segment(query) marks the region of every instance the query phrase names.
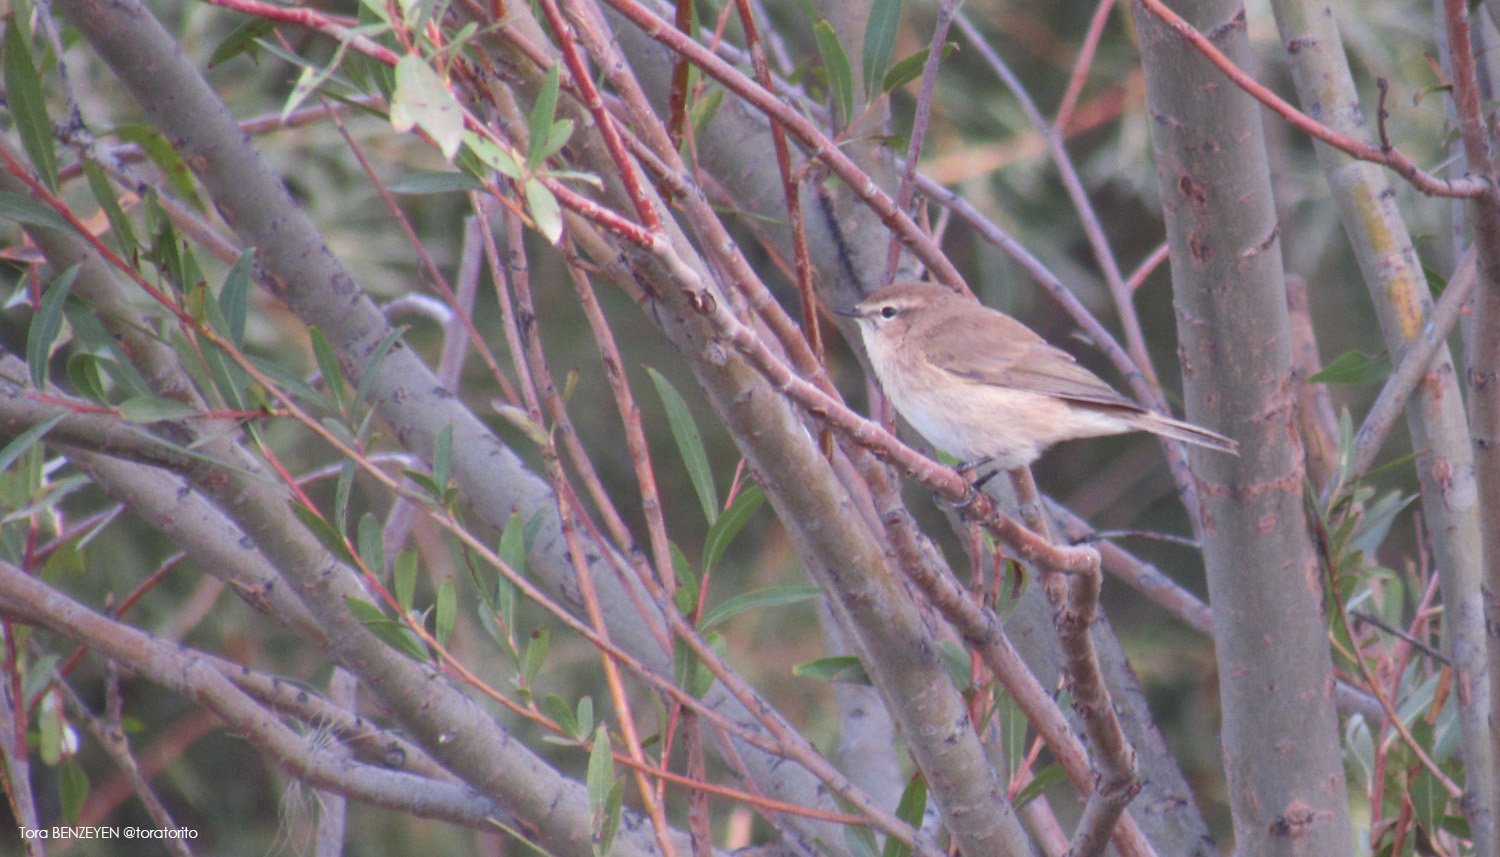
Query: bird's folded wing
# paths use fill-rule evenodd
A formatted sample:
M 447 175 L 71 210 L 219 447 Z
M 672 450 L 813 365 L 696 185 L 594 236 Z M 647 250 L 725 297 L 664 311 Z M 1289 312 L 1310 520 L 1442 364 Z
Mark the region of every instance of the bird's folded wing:
M 1142 411 L 1137 403 L 1123 396 L 1088 370 L 1078 365 L 1071 355 L 1047 343 L 1027 328 L 1009 318 L 982 317 L 954 322 L 974 336 L 944 337 L 949 341 L 988 342 L 990 347 L 958 353 L 951 348 L 929 347 L 924 354 L 931 365 L 968 381 L 1045 395 L 1085 404 Z

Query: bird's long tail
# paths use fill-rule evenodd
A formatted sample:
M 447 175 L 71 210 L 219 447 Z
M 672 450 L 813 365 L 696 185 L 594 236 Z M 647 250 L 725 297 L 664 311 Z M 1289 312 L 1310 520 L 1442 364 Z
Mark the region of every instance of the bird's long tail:
M 1237 442 L 1217 433 L 1183 421 L 1153 413 L 1146 412 L 1139 415 L 1135 421 L 1137 428 L 1159 435 L 1206 448 L 1237 455 Z

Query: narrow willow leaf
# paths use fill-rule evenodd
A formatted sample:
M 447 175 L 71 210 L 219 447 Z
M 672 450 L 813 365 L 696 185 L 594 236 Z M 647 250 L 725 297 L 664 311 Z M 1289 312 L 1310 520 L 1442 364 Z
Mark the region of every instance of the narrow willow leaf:
M 878 857 L 879 851 L 879 846 L 869 828 L 862 825 L 847 825 L 843 827 L 845 843 L 852 857 Z
M 759 485 L 751 484 L 742 489 L 728 509 L 713 522 L 705 539 L 704 558 L 704 574 L 711 574 L 715 568 L 730 544 L 739 532 L 764 502 L 765 494 Z
M 1052 763 L 1036 773 L 1032 781 L 1017 793 L 1013 803 L 1016 810 L 1020 810 L 1045 792 L 1048 788 L 1066 781 L 1066 773 L 1059 763 Z
M 580 738 L 579 731 L 579 725 L 573 710 L 563 698 L 556 694 L 549 694 L 542 700 L 541 707 L 543 713 L 555 723 L 566 734 L 571 737 Z
M 1391 374 L 1392 366 L 1389 356 L 1371 357 L 1360 352 L 1351 350 L 1342 353 L 1318 372 L 1308 378 L 1309 383 L 1336 383 L 1360 385 L 1381 384 Z
M 706 452 L 700 435 L 687 403 L 668 380 L 653 368 L 647 367 L 647 372 L 656 388 L 661 399 L 668 418 L 670 428 L 706 518 L 711 524 L 719 517 L 717 492 Z
M 256 59 L 257 40 L 272 33 L 278 24 L 269 18 L 252 17 L 238 26 L 216 46 L 207 65 L 211 68 L 227 61 L 245 52 L 252 60 Z
M 102 169 L 91 160 L 83 159 L 80 164 L 93 194 L 109 221 L 116 245 L 127 258 L 138 251 L 138 242 L 129 219 L 121 206 L 114 187 Z
M 23 145 L 34 166 L 49 189 L 56 190 L 58 185 L 58 172 L 51 121 L 46 108 L 41 77 L 32 59 L 29 33 L 20 22 L 27 14 L 25 10 L 15 9 L 5 28 L 3 68 L 6 88 L 6 104 Z
M 576 710 L 575 719 L 576 728 L 573 734 L 580 739 L 594 731 L 594 718 L 592 697 L 586 695 L 578 701 Z
M 924 71 L 924 67 L 931 48 L 924 48 L 894 64 L 884 77 L 881 86 L 883 92 L 889 93 L 920 77 Z M 943 48 L 941 59 L 946 60 L 956 49 L 956 44 L 948 43 Z
M 436 598 L 435 617 L 435 636 L 439 644 L 446 647 L 450 640 L 456 623 L 457 609 L 455 587 L 450 578 L 445 578 L 439 585 Z
M 308 331 L 315 358 L 323 378 L 324 386 L 331 401 L 330 410 L 347 415 L 345 408 L 346 387 L 343 372 L 333 348 L 321 331 L 313 325 Z
M 26 353 L 33 383 L 39 389 L 45 386 L 48 378 L 49 360 L 54 343 L 61 329 L 65 301 L 81 267 L 75 264 L 57 276 L 45 290 L 37 312 L 32 318 L 28 332 Z
M 799 677 L 828 681 L 867 685 L 872 683 L 862 664 L 856 656 L 831 656 L 812 660 L 794 666 L 792 672 Z
M 874 96 L 885 76 L 902 14 L 902 0 L 872 0 L 864 39 L 863 58 L 864 85 L 867 96 Z
M 823 591 L 814 585 L 787 585 L 770 587 L 741 594 L 729 598 L 707 611 L 699 625 L 700 632 L 710 630 L 733 616 L 749 610 L 800 603 L 821 597 Z
M 341 464 L 335 486 L 334 517 L 334 524 L 340 533 L 347 534 L 347 516 L 349 504 L 352 495 L 353 481 L 356 470 L 355 462 L 351 459 L 345 459 Z
M 190 169 L 172 145 L 158 132 L 149 126 L 141 124 L 129 124 L 114 128 L 109 134 L 125 142 L 137 144 L 163 173 L 170 189 L 175 196 L 188 202 L 201 211 L 206 211 L 206 207 L 199 195 Z
M 524 182 L 524 191 L 527 202 L 527 207 L 537 229 L 552 245 L 558 245 L 562 235 L 563 223 L 559 204 L 554 194 L 538 180 L 533 178 Z
M 407 54 L 396 64 L 395 87 L 390 106 L 390 120 L 397 131 L 404 133 L 418 126 L 433 139 L 446 159 L 452 161 L 464 139 L 464 117 L 461 105 L 438 73 L 421 57 Z
M 917 829 L 922 828 L 927 805 L 927 789 L 925 779 L 919 771 L 911 777 L 899 800 L 896 812 L 898 818 Z M 911 847 L 893 836 L 888 836 L 880 857 L 908 857 L 912 852 Z
M 309 508 L 299 501 L 294 500 L 289 502 L 289 506 L 297 517 L 322 544 L 337 558 L 346 563 L 353 564 L 353 557 L 343 537 L 315 510 Z
M 393 593 L 401 610 L 405 613 L 409 613 L 413 608 L 414 597 L 417 578 L 418 563 L 414 561 L 397 561 L 393 570 Z M 409 554 L 415 560 L 417 555 L 412 552 L 403 551 L 402 556 Z
M 468 151 L 472 152 L 479 162 L 490 169 L 512 179 L 521 179 L 521 165 L 513 153 L 502 148 L 489 140 L 471 132 L 465 132 L 463 140 Z M 465 166 L 463 159 L 459 159 L 458 163 Z
M 75 353 L 67 360 L 67 372 L 70 384 L 79 394 L 96 403 L 103 405 L 106 401 L 106 393 L 103 383 L 103 379 L 99 365 L 103 360 L 92 353 Z
M 384 575 L 385 563 L 382 525 L 372 513 L 367 512 L 359 518 L 356 530 L 356 542 L 360 559 L 368 570 L 375 575 Z M 409 609 L 410 601 L 402 602 L 403 609 Z
M 819 19 L 813 28 L 818 48 L 828 80 L 828 84 L 834 95 L 843 123 L 853 121 L 854 99 L 854 84 L 851 65 L 847 55 L 832 25 L 825 19 Z
M 440 429 L 434 443 L 432 470 L 432 480 L 438 491 L 438 502 L 442 502 L 450 480 L 452 460 L 452 451 L 454 428 L 453 423 L 447 423 Z
M 69 221 L 48 205 L 24 196 L 0 190 L 0 217 L 24 224 L 55 230 L 64 234 L 71 234 L 76 231 Z
M 198 409 L 186 403 L 162 397 L 148 395 L 129 398 L 116 406 L 119 413 L 127 420 L 134 423 L 147 424 L 163 421 L 185 419 L 199 414 Z
M 354 414 L 359 411 L 368 395 L 372 384 L 381 366 L 395 343 L 405 332 L 405 326 L 392 329 L 370 353 L 360 370 L 361 378 L 348 413 Z
M 255 262 L 255 249 L 251 248 L 242 254 L 236 261 L 227 274 L 218 299 L 227 327 L 224 333 L 237 348 L 243 346 L 248 314 L 248 306 L 251 277 Z
M 544 162 L 545 158 L 544 152 L 547 147 L 553 130 L 560 83 L 560 64 L 555 63 L 550 66 L 545 80 L 538 94 L 528 121 L 528 137 L 527 166 L 534 170 Z
M 66 824 L 73 825 L 77 824 L 81 811 L 89 793 L 90 785 L 86 774 L 80 765 L 75 762 L 69 761 L 60 768 L 58 789 L 62 815 Z
M 532 634 L 523 657 L 523 676 L 526 687 L 530 688 L 534 687 L 536 677 L 545 661 L 550 645 L 550 632 L 547 627 L 543 626 L 536 629 Z
M 59 423 L 69 415 L 65 413 L 59 413 L 33 426 L 15 437 L 0 450 L 0 472 L 7 470 L 17 459 Z
M 673 597 L 678 610 L 685 615 L 691 616 L 697 608 L 701 584 L 698 578 L 692 573 L 690 565 L 686 557 L 675 542 L 669 542 L 669 552 L 675 578 L 678 585 Z
M 377 607 L 361 599 L 350 596 L 344 600 L 353 617 L 367 628 L 380 640 L 398 651 L 419 662 L 427 662 L 430 658 L 425 644 L 404 624 L 389 618 Z
M 541 148 L 536 154 L 536 164 L 541 165 L 565 146 L 572 135 L 575 125 L 573 119 L 562 119 L 554 122 Z M 560 179 L 567 177 L 580 177 L 581 174 L 562 171 L 549 171 L 548 174 Z M 586 177 L 597 184 L 599 180 L 594 176 L 590 175 Z
M 484 191 L 484 184 L 467 173 L 452 171 L 420 171 L 402 176 L 388 185 L 388 189 L 393 193 L 405 195 L 421 195 L 454 192 Z

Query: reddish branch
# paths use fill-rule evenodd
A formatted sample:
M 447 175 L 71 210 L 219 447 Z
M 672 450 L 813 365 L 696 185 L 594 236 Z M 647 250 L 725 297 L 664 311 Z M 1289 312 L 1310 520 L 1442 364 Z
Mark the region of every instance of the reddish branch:
M 1406 156 L 1394 148 L 1377 148 L 1365 142 L 1336 132 L 1302 112 L 1259 83 L 1224 54 L 1205 36 L 1160 0 L 1136 0 L 1149 12 L 1186 40 L 1235 84 L 1294 126 L 1313 137 L 1357 159 L 1379 164 L 1394 170 L 1420 191 L 1432 196 L 1472 198 L 1495 196 L 1495 189 L 1489 182 L 1478 179 L 1440 179 L 1422 170 Z

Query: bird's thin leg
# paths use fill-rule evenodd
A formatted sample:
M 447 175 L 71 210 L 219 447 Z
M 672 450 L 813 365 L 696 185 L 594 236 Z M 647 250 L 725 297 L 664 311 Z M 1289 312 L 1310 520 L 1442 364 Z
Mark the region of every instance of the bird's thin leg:
M 960 463 L 954 468 L 961 474 L 976 473 L 982 467 L 994 459 L 990 456 L 984 456 L 979 458 Z M 975 492 L 979 492 L 986 483 L 999 473 L 998 467 L 978 476 L 970 484 Z

